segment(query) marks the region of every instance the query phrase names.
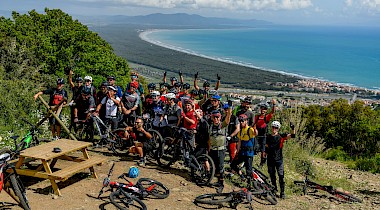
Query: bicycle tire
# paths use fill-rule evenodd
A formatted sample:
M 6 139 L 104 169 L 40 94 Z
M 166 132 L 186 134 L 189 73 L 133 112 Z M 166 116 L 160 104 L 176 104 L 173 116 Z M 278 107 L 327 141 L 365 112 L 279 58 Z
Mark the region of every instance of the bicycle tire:
M 275 195 L 271 192 L 267 192 L 264 196 L 266 200 L 270 202 L 272 205 L 276 205 L 278 202 Z
M 221 205 L 232 201 L 233 197 L 232 193 L 214 193 L 212 194 L 204 194 L 196 197 L 194 201 L 197 204 L 202 204 L 217 205 Z
M 157 159 L 159 152 L 158 152 L 160 148 L 161 143 L 163 140 L 162 136 L 161 135 L 158 131 L 153 129 L 149 129 L 148 132 L 152 135 L 152 139 L 149 142 L 150 151 L 147 152 L 147 160 L 151 162 L 154 160 L 158 160 Z
M 197 171 L 195 168 L 191 167 L 191 176 L 197 185 L 208 185 L 212 180 L 215 174 L 215 165 L 211 157 L 205 154 L 203 154 L 195 157 L 197 161 L 199 164 L 200 167 Z M 208 172 L 205 166 L 205 162 L 208 161 L 210 168 L 210 169 Z M 200 174 L 197 173 L 199 172 Z
M 115 140 L 116 144 L 115 142 L 115 148 L 119 149 L 120 150 L 126 149 L 125 148 L 125 146 L 123 138 L 125 131 L 125 129 L 121 128 L 117 128 L 119 129 L 116 129 L 111 132 L 113 136 L 115 136 L 116 139 Z
M 253 182 L 254 188 L 258 191 L 263 192 L 259 194 L 258 195 L 262 196 L 273 205 L 276 205 L 278 202 L 275 195 L 273 193 L 270 187 L 265 183 L 261 183 L 255 180 Z
M 110 200 L 113 205 L 122 210 L 137 209 L 143 210 L 147 210 L 147 208 L 145 204 L 138 198 L 124 191 L 119 189 L 115 191 L 110 194 Z
M 361 199 L 354 196 L 350 194 L 339 191 L 335 191 L 335 195 L 334 193 L 335 196 L 347 201 L 352 202 L 357 202 L 362 203 L 362 200 Z
M 176 150 L 176 145 L 170 143 L 174 141 L 174 139 L 170 137 L 165 137 L 163 141 L 160 145 L 159 149 L 162 153 L 157 159 L 158 164 L 165 167 L 170 167 L 175 161 L 177 153 Z
M 16 176 L 16 174 L 11 174 L 10 176 L 10 180 L 12 188 L 15 194 L 19 199 L 20 201 L 19 205 L 25 210 L 30 210 L 30 208 L 27 197 L 26 198 L 26 193 L 24 188 L 21 182 Z
M 153 195 L 153 196 L 158 198 L 163 199 L 168 197 L 170 193 L 170 190 L 163 184 L 153 179 L 147 178 L 141 178 L 137 181 L 137 185 L 139 185 L 143 187 L 148 193 L 148 194 Z

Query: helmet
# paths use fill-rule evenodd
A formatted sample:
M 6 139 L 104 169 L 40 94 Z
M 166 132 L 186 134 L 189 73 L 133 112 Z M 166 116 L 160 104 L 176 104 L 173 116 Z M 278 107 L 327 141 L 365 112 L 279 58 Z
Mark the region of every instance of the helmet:
M 77 77 L 76 80 L 76 82 L 82 82 L 84 80 L 80 77 Z
M 190 94 L 194 95 L 198 95 L 200 93 L 195 89 L 194 89 L 190 91 Z
M 193 105 L 193 101 L 190 99 L 186 99 L 185 101 L 185 105 L 188 104 Z
M 189 83 L 185 83 L 184 85 L 183 83 L 183 88 L 186 89 L 190 89 L 190 84 Z
M 138 177 L 139 173 L 139 171 L 137 167 L 133 166 L 132 165 L 129 169 L 128 176 L 130 178 L 134 178 Z
M 159 115 L 160 116 L 164 114 L 164 110 L 160 107 L 155 108 L 153 109 L 155 114 Z
M 57 79 L 57 84 L 65 84 L 65 83 L 64 79 L 60 78 Z
M 133 82 L 128 83 L 130 84 L 130 87 L 138 88 L 139 85 L 138 82 L 135 81 Z
M 148 85 L 148 89 L 154 89 L 152 90 L 156 89 L 156 84 L 154 83 L 149 83 Z
M 281 126 L 280 122 L 276 121 L 273 121 L 272 123 L 272 127 L 278 128 L 278 130 Z
M 228 103 L 224 103 L 223 105 L 223 109 L 228 109 L 229 107 Z
M 86 88 L 85 86 L 83 89 L 82 87 L 81 94 L 87 95 L 90 95 L 91 93 L 91 88 Z
M 84 79 L 85 81 L 88 80 L 91 82 L 92 82 L 92 77 L 90 76 L 85 76 Z
M 110 90 L 114 90 L 113 91 L 117 92 L 117 88 L 113 86 L 108 86 L 109 91 Z
M 200 109 L 196 109 L 195 112 L 199 114 L 201 116 L 203 116 L 203 111 Z
M 160 88 L 165 87 L 169 88 L 167 87 L 171 86 L 167 83 L 160 83 L 159 86 L 160 84 Z
M 268 109 L 268 104 L 266 103 L 260 103 L 259 105 L 261 109 Z
M 160 92 L 158 91 L 153 91 L 151 94 L 151 96 L 160 96 Z
M 107 81 L 103 81 L 101 84 L 101 87 L 105 87 L 104 86 L 106 87 L 110 85 L 109 84 Z
M 108 75 L 107 80 L 115 80 L 115 77 L 113 76 L 109 76 Z
M 248 119 L 248 116 L 244 114 L 242 114 L 238 116 L 238 120 L 241 122 L 242 121 L 244 121 Z
M 210 96 L 217 95 L 218 95 L 218 91 L 216 90 L 210 90 L 209 93 Z
M 176 77 L 172 77 L 171 76 L 170 81 L 177 81 L 177 78 Z
M 216 94 L 211 97 L 211 98 L 219 101 L 221 100 L 221 96 L 220 96 Z
M 220 111 L 218 110 L 214 110 L 211 112 L 211 116 L 213 117 L 217 116 L 215 117 L 220 117 L 221 115 Z
M 176 95 L 173 93 L 169 93 L 164 95 L 167 99 L 172 99 L 176 98 Z
M 136 72 L 131 72 L 130 75 L 132 77 L 138 77 L 138 73 Z
M 182 87 L 182 83 L 177 82 L 173 85 L 176 87 Z
M 203 87 L 210 87 L 210 83 L 207 81 L 206 81 L 203 83 Z
M 242 102 L 245 103 L 251 104 L 252 102 L 252 101 L 251 97 L 248 96 L 244 98 Z

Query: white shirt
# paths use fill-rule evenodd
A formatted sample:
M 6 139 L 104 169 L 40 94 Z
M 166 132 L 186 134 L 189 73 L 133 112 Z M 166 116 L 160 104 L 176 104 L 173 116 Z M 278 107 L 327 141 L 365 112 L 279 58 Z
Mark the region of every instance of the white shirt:
M 114 102 L 114 101 L 107 97 L 104 97 L 101 102 L 102 105 L 106 105 L 106 118 L 116 117 L 117 115 L 118 107 Z M 116 96 L 115 100 L 120 101 L 120 98 Z

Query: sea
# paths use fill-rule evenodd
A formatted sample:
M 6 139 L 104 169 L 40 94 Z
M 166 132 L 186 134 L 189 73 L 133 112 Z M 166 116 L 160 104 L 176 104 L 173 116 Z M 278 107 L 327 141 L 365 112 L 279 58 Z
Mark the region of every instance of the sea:
M 141 38 L 154 44 L 188 53 L 213 59 L 266 70 L 280 72 L 287 74 L 330 81 L 345 85 L 360 87 L 376 90 L 380 90 L 380 28 L 371 27 L 315 26 L 283 26 L 278 26 L 238 29 L 197 29 L 175 30 L 151 30 L 140 34 Z

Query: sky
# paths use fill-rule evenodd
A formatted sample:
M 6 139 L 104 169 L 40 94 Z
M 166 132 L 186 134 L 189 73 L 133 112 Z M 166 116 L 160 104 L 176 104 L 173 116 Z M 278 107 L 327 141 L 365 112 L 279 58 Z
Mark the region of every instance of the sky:
M 380 0 L 0 0 L 0 14 L 7 16 L 4 11 L 15 11 L 22 13 L 34 9 L 38 12 L 43 13 L 44 8 L 54 9 L 58 8 L 74 17 L 81 15 L 89 16 L 106 15 L 125 15 L 129 16 L 144 15 L 155 13 L 162 13 L 166 14 L 181 13 L 196 14 L 207 17 L 221 17 L 239 19 L 253 19 L 264 20 L 279 24 L 312 25 L 344 25 L 367 26 L 380 26 Z

